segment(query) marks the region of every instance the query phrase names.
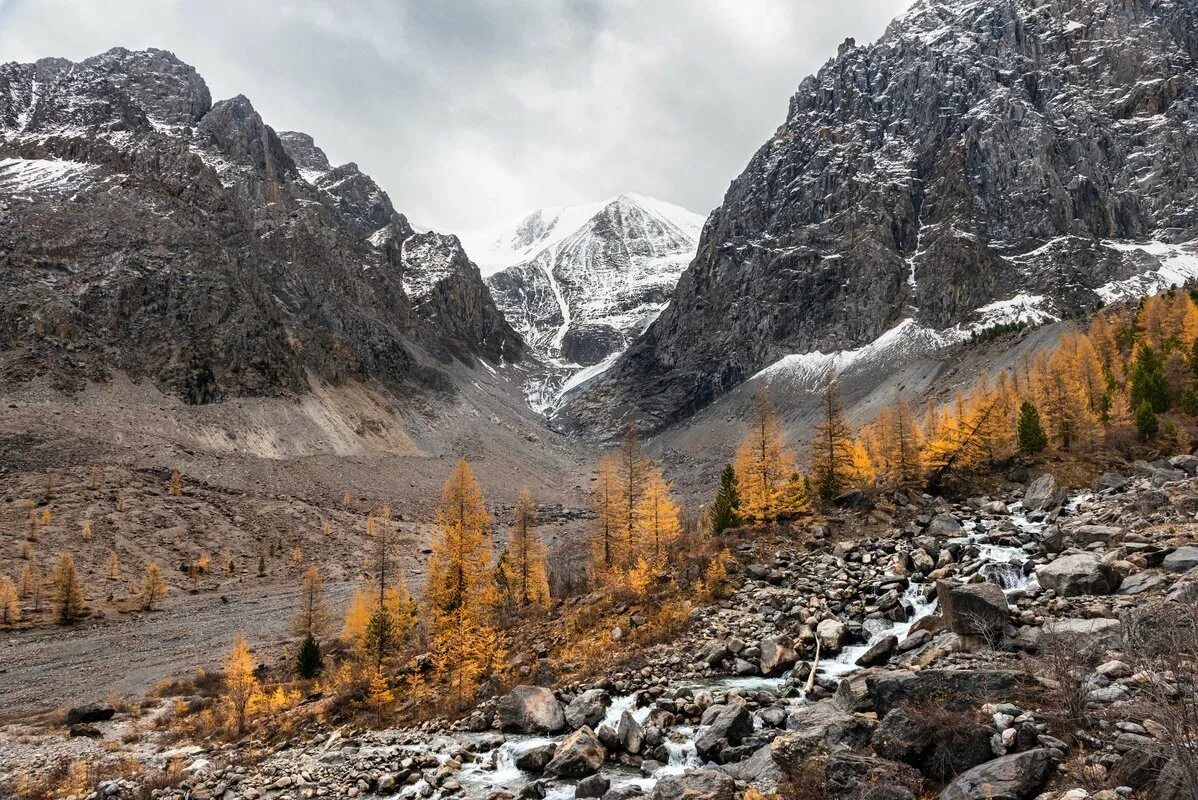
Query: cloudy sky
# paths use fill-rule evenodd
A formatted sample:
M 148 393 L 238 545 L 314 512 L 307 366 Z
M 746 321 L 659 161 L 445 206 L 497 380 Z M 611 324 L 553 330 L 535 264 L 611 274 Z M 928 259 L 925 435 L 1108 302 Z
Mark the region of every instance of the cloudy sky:
M 705 213 L 718 204 L 729 182 L 784 118 L 788 99 L 803 77 L 819 68 L 847 35 L 861 43 L 875 39 L 910 0 L 360 0 L 192 0 L 78 0 L 0 0 L 0 62 L 59 55 L 76 60 L 116 46 L 166 48 L 198 68 L 217 99 L 245 93 L 272 127 L 310 132 L 335 163 L 354 160 L 388 190 L 398 208 L 419 224 L 450 232 L 490 227 L 541 206 L 590 202 L 625 191 L 647 194 Z

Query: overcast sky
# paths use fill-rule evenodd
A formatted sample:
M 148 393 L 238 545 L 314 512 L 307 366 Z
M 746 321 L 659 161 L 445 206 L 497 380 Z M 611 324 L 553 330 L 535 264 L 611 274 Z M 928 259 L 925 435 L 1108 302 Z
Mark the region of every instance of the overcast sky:
M 103 1 L 0 0 L 0 63 L 57 55 L 77 60 L 115 46 L 168 48 L 201 72 L 216 100 L 244 93 L 273 128 L 308 131 L 336 164 L 354 160 L 389 192 L 397 208 L 419 224 L 450 232 L 490 227 L 541 206 L 590 202 L 625 191 L 647 194 L 705 213 L 718 205 L 728 184 L 785 117 L 788 100 L 803 77 L 819 68 L 847 35 L 871 42 L 911 0 L 369 0 L 304 1 L 250 0 L 107 0 Z

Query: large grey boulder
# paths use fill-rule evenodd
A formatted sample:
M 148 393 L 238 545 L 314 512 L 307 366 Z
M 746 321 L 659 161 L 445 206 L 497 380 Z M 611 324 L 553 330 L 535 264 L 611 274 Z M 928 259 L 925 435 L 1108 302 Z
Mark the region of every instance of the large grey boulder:
M 606 750 L 590 727 L 583 727 L 568 736 L 560 742 L 552 760 L 545 766 L 545 773 L 564 778 L 581 778 L 595 773 L 602 767 L 607 755 Z
M 753 719 L 744 702 L 738 699 L 733 701 L 722 707 L 712 706 L 719 709 L 709 723 L 702 728 L 696 739 L 696 750 L 702 758 L 713 760 L 723 747 L 739 745 L 744 738 L 753 732 Z
M 559 732 L 567 726 L 562 707 L 551 690 L 545 688 L 526 685 L 519 685 L 497 701 L 496 712 L 502 730 L 515 730 L 526 734 Z
M 653 800 L 733 800 L 736 792 L 735 782 L 730 776 L 721 771 L 708 769 L 690 769 L 680 774 L 663 777 L 654 787 Z
M 1056 618 L 1045 623 L 1043 631 L 1046 635 L 1063 637 L 1074 640 L 1077 646 L 1086 647 L 1096 646 L 1116 647 L 1120 645 L 1122 636 L 1120 620 L 1108 618 Z
M 1024 507 L 1030 511 L 1049 511 L 1060 505 L 1067 495 L 1053 474 L 1045 473 L 1031 483 L 1026 489 L 1023 500 Z
M 1062 556 L 1038 568 L 1036 572 L 1038 580 L 1042 587 L 1053 590 L 1059 595 L 1065 597 L 1083 595 L 1102 595 L 1109 594 L 1118 588 L 1122 580 L 1121 576 L 1115 568 L 1098 560 L 1095 556 L 1088 554 L 1075 554 Z
M 1177 573 L 1190 571 L 1198 566 L 1198 546 L 1189 545 L 1178 548 L 1164 558 L 1161 566 L 1168 571 Z
M 964 529 L 961 523 L 953 516 L 949 514 L 938 514 L 930 521 L 925 532 L 929 535 L 939 538 L 954 538 L 964 535 Z
M 597 727 L 603 720 L 611 703 L 611 697 L 607 692 L 601 689 L 589 689 L 579 694 L 566 706 L 564 714 L 567 726 L 572 729 L 577 729 L 584 726 Z
M 760 646 L 761 652 L 759 662 L 761 673 L 768 676 L 782 673 L 794 666 L 798 659 L 798 655 L 794 641 L 791 637 L 783 635 L 767 637 L 762 640 Z
M 1045 782 L 1053 763 L 1050 751 L 1044 747 L 998 758 L 972 768 L 957 777 L 941 793 L 940 800 L 1025 800 L 1035 794 Z
M 1001 587 L 993 583 L 962 584 L 951 580 L 938 580 L 936 586 L 942 615 L 948 630 L 961 636 L 984 637 L 999 636 L 1011 618 L 1006 597 Z

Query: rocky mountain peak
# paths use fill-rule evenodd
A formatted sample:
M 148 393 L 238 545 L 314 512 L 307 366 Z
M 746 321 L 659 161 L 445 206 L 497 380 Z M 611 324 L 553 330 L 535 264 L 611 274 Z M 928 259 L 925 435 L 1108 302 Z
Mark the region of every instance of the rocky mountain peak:
M 282 131 L 277 133 L 284 147 L 306 179 L 312 182 L 322 174 L 330 171 L 332 167 L 325 153 L 315 142 L 314 138 L 309 134 L 293 131 Z
M 1194 7 L 1162 0 L 1131 4 L 1109 0 L 1084 5 L 1058 0 L 925 0 L 893 22 L 877 43 L 849 47 L 798 86 L 782 126 L 754 155 L 706 227 L 695 260 L 680 279 L 671 305 L 614 366 L 584 390 L 562 417 L 563 424 L 601 425 L 619 407 L 657 428 L 708 404 L 765 367 L 789 356 L 862 348 L 909 319 L 931 332 L 1002 321 L 990 312 L 997 304 L 1034 309 L 1044 318 L 1063 318 L 1127 295 L 1159 290 L 1179 275 L 1198 274 L 1198 259 L 1183 245 L 1198 236 L 1195 62 L 1198 24 Z
M 685 209 L 644 196 L 625 193 L 601 202 L 578 206 L 538 209 L 505 229 L 478 234 L 468 239 L 468 249 L 490 275 L 487 280 L 499 308 L 540 356 L 546 371 L 532 379 L 527 392 L 532 406 L 542 410 L 554 406 L 559 392 L 584 368 L 596 366 L 620 352 L 667 303 L 677 277 L 693 254 L 703 219 Z
M 418 312 L 402 283 L 425 267 L 417 258 L 401 259 L 400 245 L 413 231 L 379 186 L 353 164 L 303 175 L 287 145 L 307 168 L 329 166 L 313 139 L 300 133 L 279 137 L 243 94 L 214 104 L 199 73 L 166 51 L 116 49 L 78 63 L 56 60 L 0 66 L 0 288 L 0 318 L 11 322 L 0 334 L 0 385 L 42 379 L 73 390 L 116 369 L 151 381 L 195 404 L 237 396 L 303 393 L 313 381 L 362 380 L 399 390 L 453 387 L 436 365 L 456 358 L 470 365 L 480 357 L 516 359 L 522 345 L 495 308 L 477 270 L 463 268 L 446 301 Z

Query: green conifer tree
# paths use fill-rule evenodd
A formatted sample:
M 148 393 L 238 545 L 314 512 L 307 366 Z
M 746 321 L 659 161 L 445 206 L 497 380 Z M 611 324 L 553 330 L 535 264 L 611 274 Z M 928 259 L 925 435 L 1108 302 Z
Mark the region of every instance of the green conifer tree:
M 308 634 L 302 642 L 297 655 L 296 670 L 300 678 L 309 679 L 316 677 L 323 669 L 323 656 L 319 644 L 312 635 Z
M 1159 426 L 1157 416 L 1149 402 L 1145 399 L 1137 408 L 1135 415 L 1135 424 L 1141 436 L 1142 441 L 1146 442 L 1150 439 L 1158 432 Z
M 1017 425 L 1017 435 L 1020 451 L 1026 454 L 1033 455 L 1044 450 L 1048 443 L 1047 436 L 1042 424 L 1039 413 L 1034 404 L 1026 399 L 1021 403 Z
M 711 520 L 714 533 L 719 534 L 725 530 L 740 524 L 738 510 L 740 506 L 739 482 L 732 464 L 726 464 L 721 474 L 719 490 L 711 509 Z
M 1138 410 L 1141 404 L 1147 403 L 1153 412 L 1160 413 L 1169 410 L 1171 402 L 1169 389 L 1161 359 L 1151 347 L 1141 346 L 1137 350 L 1130 376 L 1130 398 L 1134 407 Z

